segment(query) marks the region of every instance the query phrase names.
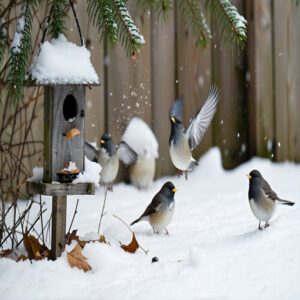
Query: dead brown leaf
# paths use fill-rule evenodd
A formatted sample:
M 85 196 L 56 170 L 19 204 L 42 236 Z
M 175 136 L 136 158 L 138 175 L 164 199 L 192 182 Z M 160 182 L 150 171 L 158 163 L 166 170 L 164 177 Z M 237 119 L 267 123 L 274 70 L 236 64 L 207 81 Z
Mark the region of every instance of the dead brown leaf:
M 80 135 L 81 131 L 76 128 L 73 128 L 65 134 L 65 137 L 68 139 L 72 139 L 74 136 L 79 135 Z
M 0 257 L 6 257 L 12 254 L 12 249 L 5 249 L 1 251 L 0 252 Z
M 72 268 L 75 267 L 84 271 L 85 272 L 92 270 L 92 269 L 88 262 L 87 263 L 87 259 L 82 253 L 82 248 L 79 244 L 75 244 L 77 245 L 72 249 L 72 251 L 67 253 L 68 262 Z
M 22 261 L 24 261 L 28 259 L 28 256 L 22 255 L 21 255 L 17 258 L 17 262 Z
M 66 236 L 66 241 L 67 245 L 70 245 L 72 241 L 79 241 L 79 236 L 77 234 L 77 229 L 74 229 L 71 233 L 67 233 Z
M 50 251 L 45 245 L 41 245 L 37 238 L 36 239 L 33 235 L 25 234 L 24 235 L 24 241 L 23 239 L 24 246 L 28 254 L 28 258 L 30 259 L 39 260 L 50 257 Z
M 127 245 L 125 245 L 121 244 L 121 248 L 125 251 L 131 253 L 135 253 L 136 251 L 139 247 L 139 245 L 137 241 L 134 233 L 131 234 L 133 234 L 131 242 Z

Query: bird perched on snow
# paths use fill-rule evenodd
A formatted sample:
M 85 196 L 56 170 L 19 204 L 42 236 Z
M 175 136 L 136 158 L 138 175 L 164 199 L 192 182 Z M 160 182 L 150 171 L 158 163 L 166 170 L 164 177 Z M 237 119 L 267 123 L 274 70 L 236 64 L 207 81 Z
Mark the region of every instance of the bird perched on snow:
M 174 195 L 177 190 L 172 182 L 166 182 L 162 187 L 158 193 L 154 196 L 151 202 L 146 209 L 142 215 L 136 220 L 130 224 L 131 226 L 139 222 L 144 220 L 149 222 L 153 229 L 154 233 L 158 233 L 160 230 L 165 229 L 166 233 L 169 234 L 166 227 L 171 221 L 173 216 L 175 205 Z
M 192 151 L 199 145 L 213 118 L 216 111 L 219 98 L 219 92 L 216 86 L 212 86 L 209 91 L 208 97 L 202 107 L 196 113 L 192 119 L 191 119 L 187 128 L 185 128 L 182 122 L 183 102 L 182 98 L 176 100 L 172 106 L 169 114 L 171 125 L 171 132 L 169 140 L 169 148 L 171 159 L 174 165 L 178 170 L 178 174 L 181 175 L 184 171 L 187 180 L 188 172 L 193 166 L 198 164 L 192 156 Z
M 261 226 L 261 222 L 265 222 L 265 228 L 269 226 L 269 221 L 272 217 L 275 211 L 277 204 L 293 206 L 295 203 L 290 201 L 279 198 L 275 192 L 271 188 L 267 181 L 262 177 L 261 173 L 257 170 L 252 170 L 247 176 L 249 179 L 249 186 L 248 197 L 251 209 L 255 217 L 259 220 L 259 224 L 258 229 L 260 230 L 264 229 Z
M 134 163 L 137 159 L 137 155 L 133 149 L 124 141 L 120 142 L 118 145 L 114 145 L 110 133 L 104 133 L 101 138 L 100 143 L 100 148 L 98 154 L 98 159 L 100 164 L 102 168 L 100 175 L 100 184 L 107 185 L 110 190 L 112 190 L 112 185 L 117 175 L 119 167 L 119 158 L 127 165 Z

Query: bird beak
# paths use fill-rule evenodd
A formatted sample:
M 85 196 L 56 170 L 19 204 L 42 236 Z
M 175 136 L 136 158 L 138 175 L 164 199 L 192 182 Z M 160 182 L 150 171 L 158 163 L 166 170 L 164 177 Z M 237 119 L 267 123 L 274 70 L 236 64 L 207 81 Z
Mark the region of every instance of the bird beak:
M 171 121 L 175 124 L 176 122 L 175 117 L 171 117 Z
M 100 142 L 101 144 L 105 144 L 105 141 L 101 139 Z
M 247 176 L 249 180 L 253 178 L 248 174 L 245 176 Z
M 178 190 L 175 188 L 173 188 L 172 191 L 174 193 Z

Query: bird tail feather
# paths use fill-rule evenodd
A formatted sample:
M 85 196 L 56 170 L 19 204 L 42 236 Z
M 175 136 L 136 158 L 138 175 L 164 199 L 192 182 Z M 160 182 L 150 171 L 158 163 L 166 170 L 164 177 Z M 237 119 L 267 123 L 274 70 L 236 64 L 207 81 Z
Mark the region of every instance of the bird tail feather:
M 142 219 L 140 218 L 137 219 L 130 224 L 130 226 L 131 226 L 137 223 Z
M 293 206 L 295 203 L 290 201 L 281 199 L 277 199 L 280 204 L 285 205 Z

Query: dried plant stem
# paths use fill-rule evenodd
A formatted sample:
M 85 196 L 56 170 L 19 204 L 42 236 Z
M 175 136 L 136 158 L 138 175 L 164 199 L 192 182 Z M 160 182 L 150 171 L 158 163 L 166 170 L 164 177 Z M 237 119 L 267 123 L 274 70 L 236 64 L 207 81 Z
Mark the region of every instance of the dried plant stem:
M 100 229 L 103 216 L 104 216 L 104 212 L 106 201 L 108 189 L 108 186 L 105 186 L 105 193 L 103 205 L 100 217 L 98 228 L 98 233 L 100 233 Z

